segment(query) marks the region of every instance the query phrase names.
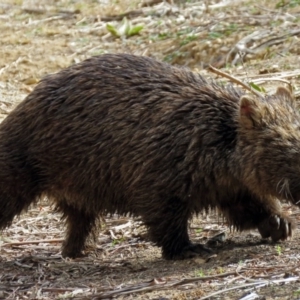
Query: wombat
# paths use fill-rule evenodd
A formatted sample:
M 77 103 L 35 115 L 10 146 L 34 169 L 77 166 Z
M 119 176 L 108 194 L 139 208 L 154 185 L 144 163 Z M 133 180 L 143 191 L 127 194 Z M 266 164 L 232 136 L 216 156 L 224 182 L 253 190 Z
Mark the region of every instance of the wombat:
M 101 215 L 114 213 L 141 216 L 148 229 L 150 239 L 162 248 L 163 257 L 167 259 L 181 259 L 205 252 L 205 246 L 191 243 L 188 234 L 188 222 L 192 215 L 210 209 L 218 209 L 234 227 L 242 231 L 257 227 L 263 238 L 271 237 L 273 241 L 284 240 L 292 235 L 293 223 L 282 213 L 280 201 L 285 199 L 297 205 L 300 194 L 300 118 L 296 102 L 288 90 L 280 86 L 274 95 L 260 98 L 246 95 L 240 90 L 230 85 L 224 85 L 204 78 L 184 68 L 176 67 L 149 58 L 125 54 L 108 54 L 93 57 L 44 78 L 24 101 L 20 103 L 0 125 L 0 229 L 8 226 L 16 215 L 44 196 L 53 201 L 66 220 L 67 232 L 61 255 L 74 258 L 81 255 L 87 236 L 93 231 L 97 218 Z

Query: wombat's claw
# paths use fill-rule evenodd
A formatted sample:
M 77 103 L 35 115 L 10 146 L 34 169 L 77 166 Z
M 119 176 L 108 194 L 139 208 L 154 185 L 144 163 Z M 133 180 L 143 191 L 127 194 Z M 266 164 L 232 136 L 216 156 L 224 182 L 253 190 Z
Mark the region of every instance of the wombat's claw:
M 286 240 L 287 238 L 292 236 L 293 225 L 291 221 L 288 219 L 277 215 L 273 215 L 266 219 L 262 222 L 259 224 L 258 229 L 262 237 L 262 238 L 266 238 L 271 237 L 272 241 L 276 242 L 280 240 Z

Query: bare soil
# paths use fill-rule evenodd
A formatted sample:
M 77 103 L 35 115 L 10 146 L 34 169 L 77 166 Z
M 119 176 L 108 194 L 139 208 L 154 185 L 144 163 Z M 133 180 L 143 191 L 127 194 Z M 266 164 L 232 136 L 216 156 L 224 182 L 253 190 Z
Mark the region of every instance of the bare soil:
M 206 68 L 211 64 L 247 83 L 252 82 L 263 92 L 272 93 L 279 84 L 292 87 L 297 99 L 299 94 L 299 70 L 300 0 L 257 1 L 253 0 L 203 1 L 164 0 L 97 0 L 80 1 L 72 0 L 2 0 L 0 6 L 0 119 L 5 118 L 9 111 L 29 93 L 44 75 L 52 73 L 88 57 L 104 53 L 123 52 L 150 56 L 175 64 L 184 65 L 206 76 L 217 77 Z M 222 218 L 214 212 L 194 219 L 190 225 L 190 236 L 194 242 L 209 243 L 216 253 L 207 259 L 201 257 L 183 261 L 166 261 L 161 258 L 160 250 L 147 241 L 145 229 L 139 219 L 114 216 L 105 218 L 95 241 L 91 240 L 85 257 L 74 260 L 61 258 L 60 248 L 64 235 L 64 228 L 59 215 L 53 212 L 46 200 L 17 218 L 10 227 L 0 234 L 0 299 L 166 299 L 300 299 L 300 260 L 299 209 L 285 204 L 285 209 L 295 220 L 297 228 L 293 239 L 283 243 L 275 244 L 262 240 L 256 231 L 239 233 L 230 230 Z M 120 28 L 125 16 L 132 29 L 141 24 L 144 28 L 136 35 L 131 36 Z M 111 24 L 122 35 L 118 38 L 108 31 L 107 24 Z

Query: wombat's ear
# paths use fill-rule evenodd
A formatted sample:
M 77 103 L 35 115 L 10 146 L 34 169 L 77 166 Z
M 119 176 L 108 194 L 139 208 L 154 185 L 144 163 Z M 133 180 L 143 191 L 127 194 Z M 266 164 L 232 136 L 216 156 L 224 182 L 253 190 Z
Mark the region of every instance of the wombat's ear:
M 248 129 L 254 128 L 255 127 L 261 123 L 262 117 L 262 108 L 258 107 L 260 106 L 257 100 L 247 95 L 243 95 L 240 99 L 240 121 L 242 126 Z
M 282 99 L 287 100 L 294 101 L 295 100 L 294 97 L 290 91 L 286 88 L 282 86 L 280 86 L 279 88 L 278 86 L 276 93 L 274 95 L 280 98 L 284 98 Z

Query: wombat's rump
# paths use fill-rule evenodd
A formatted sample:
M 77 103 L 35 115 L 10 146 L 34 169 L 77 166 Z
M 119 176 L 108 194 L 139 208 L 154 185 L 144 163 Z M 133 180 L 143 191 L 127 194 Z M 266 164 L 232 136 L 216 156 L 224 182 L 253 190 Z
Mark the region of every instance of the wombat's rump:
M 271 237 L 274 241 L 286 239 L 292 232 L 291 223 L 281 212 L 279 200 L 286 199 L 296 203 L 299 197 L 300 143 L 299 116 L 295 101 L 289 92 L 280 87 L 275 95 L 260 99 L 252 99 L 231 86 L 226 87 L 207 80 L 185 69 L 171 66 L 146 57 L 120 54 L 93 57 L 42 80 L 34 90 L 0 125 L 0 228 L 8 226 L 16 215 L 42 196 L 52 199 L 66 220 L 67 233 L 62 252 L 64 256 L 75 257 L 81 254 L 86 238 L 93 228 L 98 215 L 109 213 L 130 214 L 141 217 L 149 230 L 150 239 L 162 248 L 163 256 L 169 259 L 184 258 L 203 250 L 202 245 L 192 245 L 188 236 L 188 221 L 194 213 L 198 213 L 209 208 L 218 208 L 225 216 L 229 223 L 241 230 L 258 228 L 263 237 Z

